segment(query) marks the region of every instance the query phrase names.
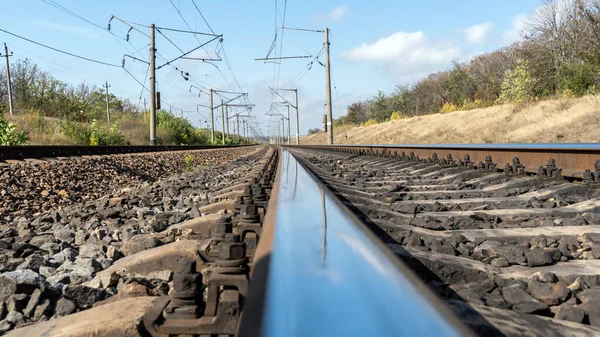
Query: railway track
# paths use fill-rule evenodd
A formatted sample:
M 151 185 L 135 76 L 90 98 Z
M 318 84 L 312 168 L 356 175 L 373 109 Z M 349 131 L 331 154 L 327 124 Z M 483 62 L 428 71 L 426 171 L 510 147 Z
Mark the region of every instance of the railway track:
M 156 153 L 149 156 L 172 169 L 151 180 L 135 180 L 116 189 L 103 189 L 95 195 L 75 184 L 65 191 L 78 197 L 65 200 L 35 194 L 15 208 L 4 208 L 0 232 L 0 331 L 17 336 L 87 336 L 91 335 L 166 336 L 236 335 L 241 336 L 346 336 L 383 335 L 587 336 L 600 334 L 600 196 L 596 189 L 600 175 L 596 150 L 505 148 L 356 146 L 305 146 L 301 147 L 254 147 L 197 151 L 198 164 L 183 170 L 182 154 Z M 10 164 L 4 167 L 3 196 L 34 185 L 22 179 L 9 180 L 10 167 L 28 170 L 43 181 L 45 160 Z M 118 156 L 120 181 L 131 179 L 131 168 L 146 154 Z M 72 177 L 65 169 L 57 171 L 68 178 L 53 181 L 50 196 Z M 86 157 L 67 162 L 78 166 L 101 157 Z M 45 207 L 32 207 L 40 197 Z
M 465 149 L 441 148 L 424 150 L 416 148 L 312 147 L 289 150 L 313 173 L 399 257 L 412 268 L 429 287 L 450 304 L 467 325 L 482 335 L 499 334 L 520 335 L 524 332 L 512 324 L 518 316 L 512 313 L 553 317 L 555 322 L 572 322 L 600 327 L 599 304 L 594 294 L 600 294 L 600 194 L 597 189 L 598 172 L 594 167 L 595 161 L 575 160 L 566 170 L 556 165 L 559 151 L 563 163 L 573 160 L 577 151 L 573 150 L 567 159 L 562 149 L 543 149 L 530 157 L 521 149 Z M 511 160 L 512 167 L 491 160 L 499 151 Z M 559 335 L 576 333 L 576 326 L 563 330 L 553 327 L 553 333 Z M 481 319 L 473 319 L 473 312 L 481 314 L 490 324 L 481 324 Z M 528 333 L 543 335 L 544 328 L 539 326 Z M 596 155 L 582 151 L 581 157 Z M 550 163 L 540 168 L 541 160 Z M 597 329 L 586 333 L 599 334 Z M 538 164 L 532 168 L 531 163 L 536 160 Z M 526 161 L 530 167 L 521 166 Z M 478 158 L 481 162 L 468 160 Z

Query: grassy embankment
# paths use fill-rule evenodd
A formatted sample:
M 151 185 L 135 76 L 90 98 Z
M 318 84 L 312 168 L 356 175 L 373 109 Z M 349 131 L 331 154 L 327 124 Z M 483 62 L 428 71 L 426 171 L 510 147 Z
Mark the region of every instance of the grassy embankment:
M 511 104 L 499 105 L 486 108 L 440 114 L 427 115 L 393 121 L 367 126 L 347 126 L 334 128 L 334 142 L 338 144 L 406 144 L 465 143 L 554 143 L 600 142 L 600 96 L 585 96 L 580 98 L 570 99 L 552 99 L 520 106 Z M 326 144 L 326 133 L 321 132 L 301 138 L 302 144 Z

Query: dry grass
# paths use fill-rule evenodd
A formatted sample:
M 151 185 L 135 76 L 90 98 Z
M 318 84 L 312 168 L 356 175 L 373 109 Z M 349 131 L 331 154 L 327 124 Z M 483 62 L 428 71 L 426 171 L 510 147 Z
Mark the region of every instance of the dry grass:
M 73 141 L 61 132 L 60 119 L 47 117 L 40 118 L 36 112 L 31 111 L 17 114 L 12 116 L 5 114 L 6 119 L 17 125 L 17 130 L 23 130 L 29 133 L 30 139 L 27 145 L 74 145 Z M 110 119 L 115 121 L 119 129 L 128 143 L 132 145 L 144 145 L 148 144 L 149 130 L 148 124 L 144 122 L 143 117 L 134 118 L 130 116 L 116 114 Z M 167 137 L 168 131 L 159 127 L 157 129 L 157 138 Z
M 5 114 L 7 120 L 17 125 L 17 130 L 21 131 L 21 130 L 25 131 L 29 134 L 30 138 L 28 145 L 70 145 L 74 144 L 72 140 L 65 136 L 61 131 L 59 119 L 46 117 L 40 119 L 36 113 L 28 113 L 26 114 L 17 114 L 12 116 Z
M 525 106 L 515 107 L 511 105 L 505 105 L 473 110 L 423 116 L 383 123 L 366 127 L 355 127 L 344 130 L 334 129 L 335 133 L 334 142 L 340 144 L 378 144 L 453 143 L 509 143 L 600 142 L 600 96 L 587 96 L 575 99 L 560 99 L 544 101 Z M 303 144 L 326 144 L 326 134 L 320 133 L 303 137 Z

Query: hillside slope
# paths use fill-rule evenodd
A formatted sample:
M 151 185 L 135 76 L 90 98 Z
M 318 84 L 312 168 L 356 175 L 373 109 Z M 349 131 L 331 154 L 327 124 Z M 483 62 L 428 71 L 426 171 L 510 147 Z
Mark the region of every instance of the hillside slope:
M 501 105 L 480 109 L 422 116 L 363 127 L 359 126 L 334 130 L 334 144 L 391 144 L 436 143 L 505 143 L 600 142 L 600 96 L 587 96 L 575 99 L 560 99 L 543 101 L 518 109 L 511 105 Z M 300 141 L 304 144 L 326 144 L 326 134 L 320 133 L 306 136 Z

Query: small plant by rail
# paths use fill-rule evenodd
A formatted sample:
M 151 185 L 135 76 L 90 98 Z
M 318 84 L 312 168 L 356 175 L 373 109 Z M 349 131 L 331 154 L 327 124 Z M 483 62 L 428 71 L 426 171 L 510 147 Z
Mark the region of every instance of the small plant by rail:
M 191 154 L 187 154 L 185 157 L 185 167 L 187 171 L 189 171 L 191 170 L 194 159 L 194 158 Z

